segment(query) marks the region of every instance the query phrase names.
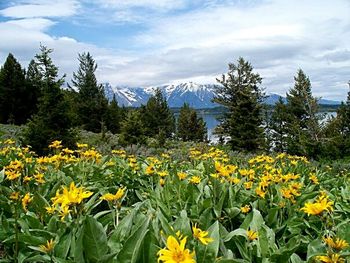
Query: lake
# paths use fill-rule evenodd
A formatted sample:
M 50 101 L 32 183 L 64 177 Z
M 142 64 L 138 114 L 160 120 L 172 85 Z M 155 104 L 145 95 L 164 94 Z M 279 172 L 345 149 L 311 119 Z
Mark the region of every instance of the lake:
M 213 114 L 211 113 L 207 113 L 203 110 L 204 111 L 198 110 L 200 111 L 197 111 L 198 116 L 202 117 L 206 123 L 208 131 L 208 139 L 213 142 L 219 141 L 217 136 L 213 134 L 213 132 L 216 126 L 220 123 L 217 119 L 221 114 L 217 113 Z M 325 118 L 320 122 L 324 122 L 327 121 L 328 118 L 334 117 L 336 116 L 336 112 L 323 112 L 318 114 L 325 114 Z

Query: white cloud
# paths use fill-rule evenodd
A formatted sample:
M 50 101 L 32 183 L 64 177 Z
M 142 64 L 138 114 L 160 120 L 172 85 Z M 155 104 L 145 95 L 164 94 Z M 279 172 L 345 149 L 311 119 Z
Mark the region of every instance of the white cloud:
M 0 15 L 7 17 L 18 18 L 23 18 L 44 17 L 63 17 L 70 16 L 74 15 L 79 7 L 78 1 L 74 0 L 68 0 L 52 1 L 48 0 L 44 1 L 25 1 L 20 4 L 16 5 L 0 10 Z
M 173 10 L 174 9 L 182 8 L 190 1 L 182 0 L 136 0 L 138 1 L 132 0 L 97 0 L 96 2 L 103 6 L 103 7 L 119 9 L 143 8 L 152 9 L 163 11 Z
M 26 18 L 28 19 L 23 19 L 13 20 L 7 21 L 6 24 L 11 25 L 17 25 L 19 28 L 24 29 L 38 31 L 45 31 L 55 24 L 55 22 L 51 20 L 43 18 Z
M 46 0 L 36 1 L 21 1 L 19 5 L 0 10 L 1 15 L 17 18 L 24 18 L 0 23 L 0 34 L 6 41 L 0 41 L 0 62 L 4 60 L 8 52 L 12 52 L 25 66 L 38 50 L 39 42 L 54 49 L 53 60 L 60 68 L 60 72 L 69 74 L 66 81 L 70 81 L 71 73 L 78 69 L 77 53 L 90 51 L 98 63 L 98 79 L 102 82 L 108 81 L 115 85 L 145 86 L 192 80 L 202 83 L 215 83 L 215 78 L 226 72 L 228 62 L 235 62 L 240 55 L 249 60 L 263 78 L 263 85 L 268 91 L 283 94 L 293 85 L 293 78 L 298 68 L 302 68 L 311 79 L 315 95 L 335 99 L 345 99 L 350 69 L 350 52 L 349 48 L 350 30 L 350 2 L 346 0 L 329 1 L 325 0 L 291 1 L 284 0 L 254 1 L 225 1 L 226 2 L 209 1 L 200 8 L 191 11 L 172 13 L 188 6 L 192 1 L 118 0 L 99 0 L 94 2 L 93 7 L 89 6 L 91 12 L 96 8 L 95 14 L 82 11 L 90 1 L 84 0 L 80 2 L 63 0 L 60 7 Z M 48 33 L 51 26 L 60 22 L 55 17 L 69 16 L 77 14 L 84 22 L 99 21 L 95 15 L 108 22 L 123 21 L 127 24 L 135 22 L 142 23 L 143 31 L 129 39 L 134 51 L 127 46 L 123 49 L 104 48 L 62 35 L 58 37 L 53 36 Z M 144 8 L 152 11 L 143 13 Z M 102 25 L 96 22 L 95 26 Z

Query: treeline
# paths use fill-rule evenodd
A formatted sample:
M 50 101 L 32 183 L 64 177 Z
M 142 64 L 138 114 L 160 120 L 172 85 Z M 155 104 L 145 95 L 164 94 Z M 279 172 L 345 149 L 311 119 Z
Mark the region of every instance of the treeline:
M 49 144 L 54 140 L 62 140 L 65 146 L 74 147 L 77 137 L 77 130 L 82 129 L 104 135 L 108 131 L 119 135 L 119 145 L 144 144 L 153 140 L 157 146 L 163 146 L 167 139 L 177 139 L 185 141 L 207 141 L 206 124 L 188 104 L 182 106 L 177 122 L 161 91 L 157 90 L 147 103 L 136 109 L 120 107 L 115 97 L 110 101 L 106 98 L 102 85 L 98 84 L 95 74 L 97 65 L 90 53 L 83 53 L 78 55 L 79 66 L 67 88 L 62 88 L 66 76 L 59 77 L 57 68 L 50 57 L 52 50 L 41 45 L 40 52 L 30 62 L 26 71 L 10 53 L 0 71 L 0 122 L 19 125 L 25 124 L 22 143 L 30 145 L 37 153 L 45 153 Z M 286 104 L 281 98 L 272 111 L 263 104 L 265 94 L 261 87 L 262 79 L 258 73 L 254 72 L 250 63 L 241 58 L 235 63 L 230 63 L 228 71 L 221 79 L 217 79 L 218 83 L 213 101 L 224 107 L 225 111 L 215 132 L 220 136 L 220 142 L 228 144 L 233 150 L 250 152 L 269 151 L 283 152 L 315 158 L 341 158 L 350 155 L 350 91 L 346 102 L 337 109 L 337 116 L 326 121 L 319 111 L 318 99 L 312 95 L 311 82 L 307 75 L 300 69 L 294 78 L 295 84 L 288 92 Z
M 346 103 L 342 103 L 337 111 L 337 116 L 326 120 L 324 115 L 319 113 L 318 99 L 313 96 L 309 77 L 299 68 L 294 79 L 294 86 L 287 93 L 287 103 L 280 99 L 270 115 L 262 102 L 265 95 L 261 87 L 262 79 L 258 73 L 254 73 L 252 65 L 241 57 L 236 64 L 229 64 L 229 71 L 217 81 L 222 85 L 218 87 L 214 101 L 224 106 L 227 110 L 222 118 L 221 124 L 217 129 L 217 133 L 221 136 L 222 140 L 226 140 L 233 150 L 254 152 L 261 151 L 269 151 L 284 152 L 295 155 L 301 155 L 317 159 L 324 158 L 336 159 L 345 157 L 350 155 L 350 91 L 348 95 Z
M 53 140 L 60 140 L 68 147 L 74 147 L 77 137 L 77 129 L 83 129 L 104 135 L 108 131 L 115 134 L 120 134 L 119 144 L 123 145 L 144 143 L 150 138 L 155 138 L 159 146 L 163 145 L 166 139 L 175 137 L 182 140 L 206 141 L 206 126 L 202 118 L 198 117 L 194 109 L 185 104 L 181 110 L 177 124 L 161 91 L 157 90 L 154 95 L 148 100 L 147 104 L 138 109 L 132 109 L 119 106 L 115 97 L 110 101 L 106 98 L 102 85 L 98 83 L 95 74 L 97 65 L 90 53 L 83 53 L 78 55 L 79 69 L 73 73 L 73 78 L 66 88 L 61 88 L 65 81 L 65 76 L 59 77 L 57 68 L 50 57 L 52 50 L 42 45 L 40 51 L 30 62 L 25 71 L 13 55 L 9 54 L 4 64 L 0 70 L 0 123 L 20 125 L 25 125 L 22 139 L 24 144 L 31 145 L 32 149 L 41 154 L 48 151 L 47 147 Z

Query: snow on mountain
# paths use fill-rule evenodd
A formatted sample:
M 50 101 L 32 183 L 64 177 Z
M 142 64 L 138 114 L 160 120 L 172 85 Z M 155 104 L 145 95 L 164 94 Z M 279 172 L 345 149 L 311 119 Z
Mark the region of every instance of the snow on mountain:
M 113 100 L 113 95 L 115 95 L 119 105 L 138 107 L 146 104 L 150 96 L 154 95 L 156 89 L 159 88 L 167 100 L 170 107 L 181 107 L 185 102 L 194 108 L 211 108 L 219 106 L 219 105 L 212 102 L 215 92 L 215 85 L 211 84 L 207 84 L 203 85 L 191 82 L 181 83 L 177 85 L 172 84 L 168 85 L 145 87 L 118 87 L 112 88 L 108 82 L 103 84 L 106 96 L 109 100 Z M 267 95 L 264 102 L 269 105 L 273 105 L 278 101 L 281 96 L 286 103 L 286 98 L 277 94 L 272 93 Z M 320 99 L 319 104 L 339 104 L 339 102 L 335 101 Z

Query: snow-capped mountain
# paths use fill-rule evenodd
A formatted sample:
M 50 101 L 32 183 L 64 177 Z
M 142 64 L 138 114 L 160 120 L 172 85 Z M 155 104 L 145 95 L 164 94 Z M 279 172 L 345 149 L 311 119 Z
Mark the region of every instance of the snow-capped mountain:
M 219 106 L 219 105 L 212 102 L 215 92 L 215 85 L 211 84 L 206 84 L 204 85 L 191 82 L 187 82 L 176 85 L 173 84 L 169 85 L 145 87 L 117 87 L 113 88 L 109 83 L 104 83 L 103 86 L 105 90 L 106 97 L 111 101 L 115 95 L 119 105 L 138 107 L 146 104 L 150 96 L 154 94 L 156 89 L 159 88 L 167 100 L 170 107 L 181 107 L 185 102 L 194 108 L 211 108 Z M 266 96 L 265 103 L 269 105 L 274 105 L 281 96 L 284 102 L 286 98 L 277 94 L 270 93 Z M 335 101 L 320 99 L 319 104 L 339 104 L 339 102 Z
M 108 99 L 113 99 L 113 95 L 115 95 L 119 105 L 138 107 L 142 104 L 146 104 L 150 96 L 154 94 L 157 88 L 161 90 L 167 101 L 170 107 L 181 107 L 186 101 L 191 107 L 198 108 L 210 108 L 218 106 L 211 101 L 214 95 L 215 85 L 210 84 L 204 85 L 198 84 L 191 82 L 183 83 L 177 85 L 173 85 L 153 86 L 144 88 L 138 87 L 116 87 L 113 89 L 109 83 L 104 83 L 105 93 Z

